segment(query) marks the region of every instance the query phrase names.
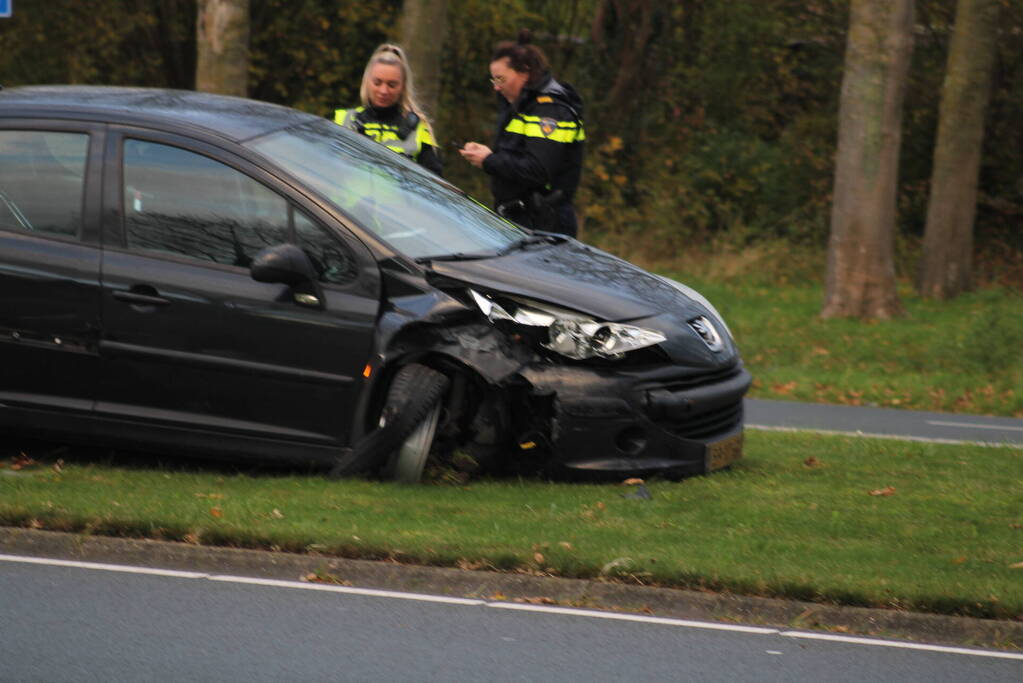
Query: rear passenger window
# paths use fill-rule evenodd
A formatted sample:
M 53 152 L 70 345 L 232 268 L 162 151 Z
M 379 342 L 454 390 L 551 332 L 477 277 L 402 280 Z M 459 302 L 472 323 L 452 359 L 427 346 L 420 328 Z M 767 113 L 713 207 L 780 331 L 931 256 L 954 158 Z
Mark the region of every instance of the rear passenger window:
M 82 133 L 0 130 L 0 229 L 31 231 L 77 237 L 81 228 L 85 167 L 89 136 Z
M 283 198 L 248 176 L 211 158 L 176 147 L 145 141 L 129 139 L 124 142 L 124 210 L 127 247 L 181 255 L 222 264 L 247 267 L 257 252 L 266 247 L 288 241 L 288 206 Z

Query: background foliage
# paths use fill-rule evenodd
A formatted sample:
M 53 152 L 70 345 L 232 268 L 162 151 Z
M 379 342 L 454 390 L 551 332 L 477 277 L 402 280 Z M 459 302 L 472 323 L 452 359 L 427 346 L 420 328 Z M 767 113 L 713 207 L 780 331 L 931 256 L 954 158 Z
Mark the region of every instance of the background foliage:
M 768 238 L 821 247 L 827 238 L 838 98 L 849 0 L 688 0 L 668 4 L 651 0 L 450 0 L 440 111 L 434 113 L 436 132 L 446 152 L 447 177 L 477 196 L 488 197 L 484 176 L 459 160 L 449 142 L 490 139 L 493 133 L 493 95 L 485 77 L 492 45 L 526 26 L 550 57 L 555 75 L 578 86 L 587 104 L 588 159 L 578 203 L 584 216 L 583 237 L 634 257 L 646 251 L 679 251 L 709 239 L 740 246 Z M 0 20 L 0 82 L 8 86 L 31 83 L 101 83 L 192 88 L 195 63 L 195 2 L 187 0 L 17 0 L 13 19 Z M 401 1 L 252 0 L 250 96 L 291 105 L 324 116 L 355 101 L 364 61 L 379 42 L 396 38 Z M 1023 280 L 1022 236 L 1014 228 L 1023 217 L 1023 129 L 1017 124 L 1023 109 L 1023 2 L 1004 0 L 1005 9 L 981 170 L 977 230 L 980 279 Z M 923 228 L 940 91 L 954 15 L 954 0 L 918 0 L 915 47 L 905 114 L 899 204 L 901 266 L 910 267 Z

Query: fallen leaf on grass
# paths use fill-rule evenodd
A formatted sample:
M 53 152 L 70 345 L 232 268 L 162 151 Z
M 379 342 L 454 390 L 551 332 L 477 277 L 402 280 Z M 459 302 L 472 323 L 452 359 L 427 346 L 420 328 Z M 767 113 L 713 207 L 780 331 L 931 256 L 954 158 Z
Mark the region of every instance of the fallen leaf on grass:
M 63 459 L 58 459 L 52 466 L 52 470 L 56 473 L 61 473 L 64 465 Z
M 456 566 L 460 569 L 467 571 L 473 571 L 482 569 L 487 566 L 485 562 L 469 560 L 467 559 L 461 558 L 456 562 Z
M 23 452 L 20 453 L 20 454 L 12 459 L 11 469 L 15 471 L 38 464 L 37 462 Z
M 967 557 L 963 556 L 958 556 L 960 557 L 953 558 L 952 561 L 953 564 L 959 565 L 963 564 L 967 562 Z
M 889 496 L 893 495 L 897 492 L 894 486 L 888 486 L 883 488 L 870 491 L 869 495 L 874 496 Z
M 348 586 L 352 586 L 351 582 L 326 572 L 310 572 L 300 577 L 300 581 L 307 582 Z
M 282 514 L 280 510 L 275 508 L 270 514 L 271 517 L 275 519 L 283 519 L 284 517 L 283 512 Z
M 538 564 L 540 564 L 544 563 L 545 559 L 542 553 L 536 552 L 533 557 L 534 561 Z
M 543 604 L 552 605 L 557 603 L 554 599 L 547 597 L 527 597 L 523 598 L 516 598 L 512 601 L 518 603 L 539 604 Z
M 772 385 L 772 389 L 777 393 L 781 395 L 789 395 L 796 389 L 798 385 L 796 381 L 791 381 L 784 384 L 777 383 Z
M 491 600 L 500 601 L 507 601 L 507 596 L 500 592 L 494 592 L 490 597 Z
M 641 478 L 629 478 L 621 482 L 622 485 L 632 485 L 643 484 L 644 480 Z
M 182 539 L 185 543 L 195 545 L 199 545 L 200 541 L 198 535 L 194 533 L 187 533 Z
M 574 549 L 571 543 L 564 541 L 560 542 L 559 541 L 559 546 L 566 550 L 572 550 Z
M 815 457 L 811 456 L 804 461 L 803 465 L 810 468 L 817 467 L 823 465 L 821 461 Z
M 210 513 L 213 517 L 218 518 L 222 518 L 223 512 L 221 508 L 217 507 L 210 508 Z
M 1010 565 L 1009 566 L 1010 569 L 1023 569 L 1023 562 L 1018 562 Z
M 37 519 L 31 519 L 27 524 L 28 527 L 34 529 L 40 529 L 44 526 L 41 521 Z

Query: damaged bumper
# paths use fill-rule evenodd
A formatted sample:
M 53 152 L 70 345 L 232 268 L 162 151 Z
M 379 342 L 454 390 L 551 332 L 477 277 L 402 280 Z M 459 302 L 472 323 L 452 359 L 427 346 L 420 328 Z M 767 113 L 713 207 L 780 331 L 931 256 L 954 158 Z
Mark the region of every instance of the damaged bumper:
M 547 436 L 552 468 L 565 472 L 602 478 L 659 475 L 671 477 L 703 473 L 726 467 L 743 455 L 743 397 L 751 383 L 751 376 L 740 364 L 724 370 L 704 372 L 673 366 L 644 369 L 613 370 L 573 366 L 545 366 L 524 370 L 520 375 L 530 384 L 535 400 L 547 399 Z

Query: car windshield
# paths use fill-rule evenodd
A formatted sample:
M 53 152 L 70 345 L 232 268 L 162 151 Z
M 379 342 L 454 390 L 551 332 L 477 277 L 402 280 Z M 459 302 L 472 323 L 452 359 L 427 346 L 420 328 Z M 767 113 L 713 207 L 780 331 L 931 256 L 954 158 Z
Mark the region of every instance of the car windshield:
M 362 226 L 413 259 L 485 257 L 501 253 L 528 235 L 524 230 L 495 214 L 456 188 L 398 154 L 324 119 L 279 131 L 248 141 L 246 145 L 262 154 L 296 177 Z

